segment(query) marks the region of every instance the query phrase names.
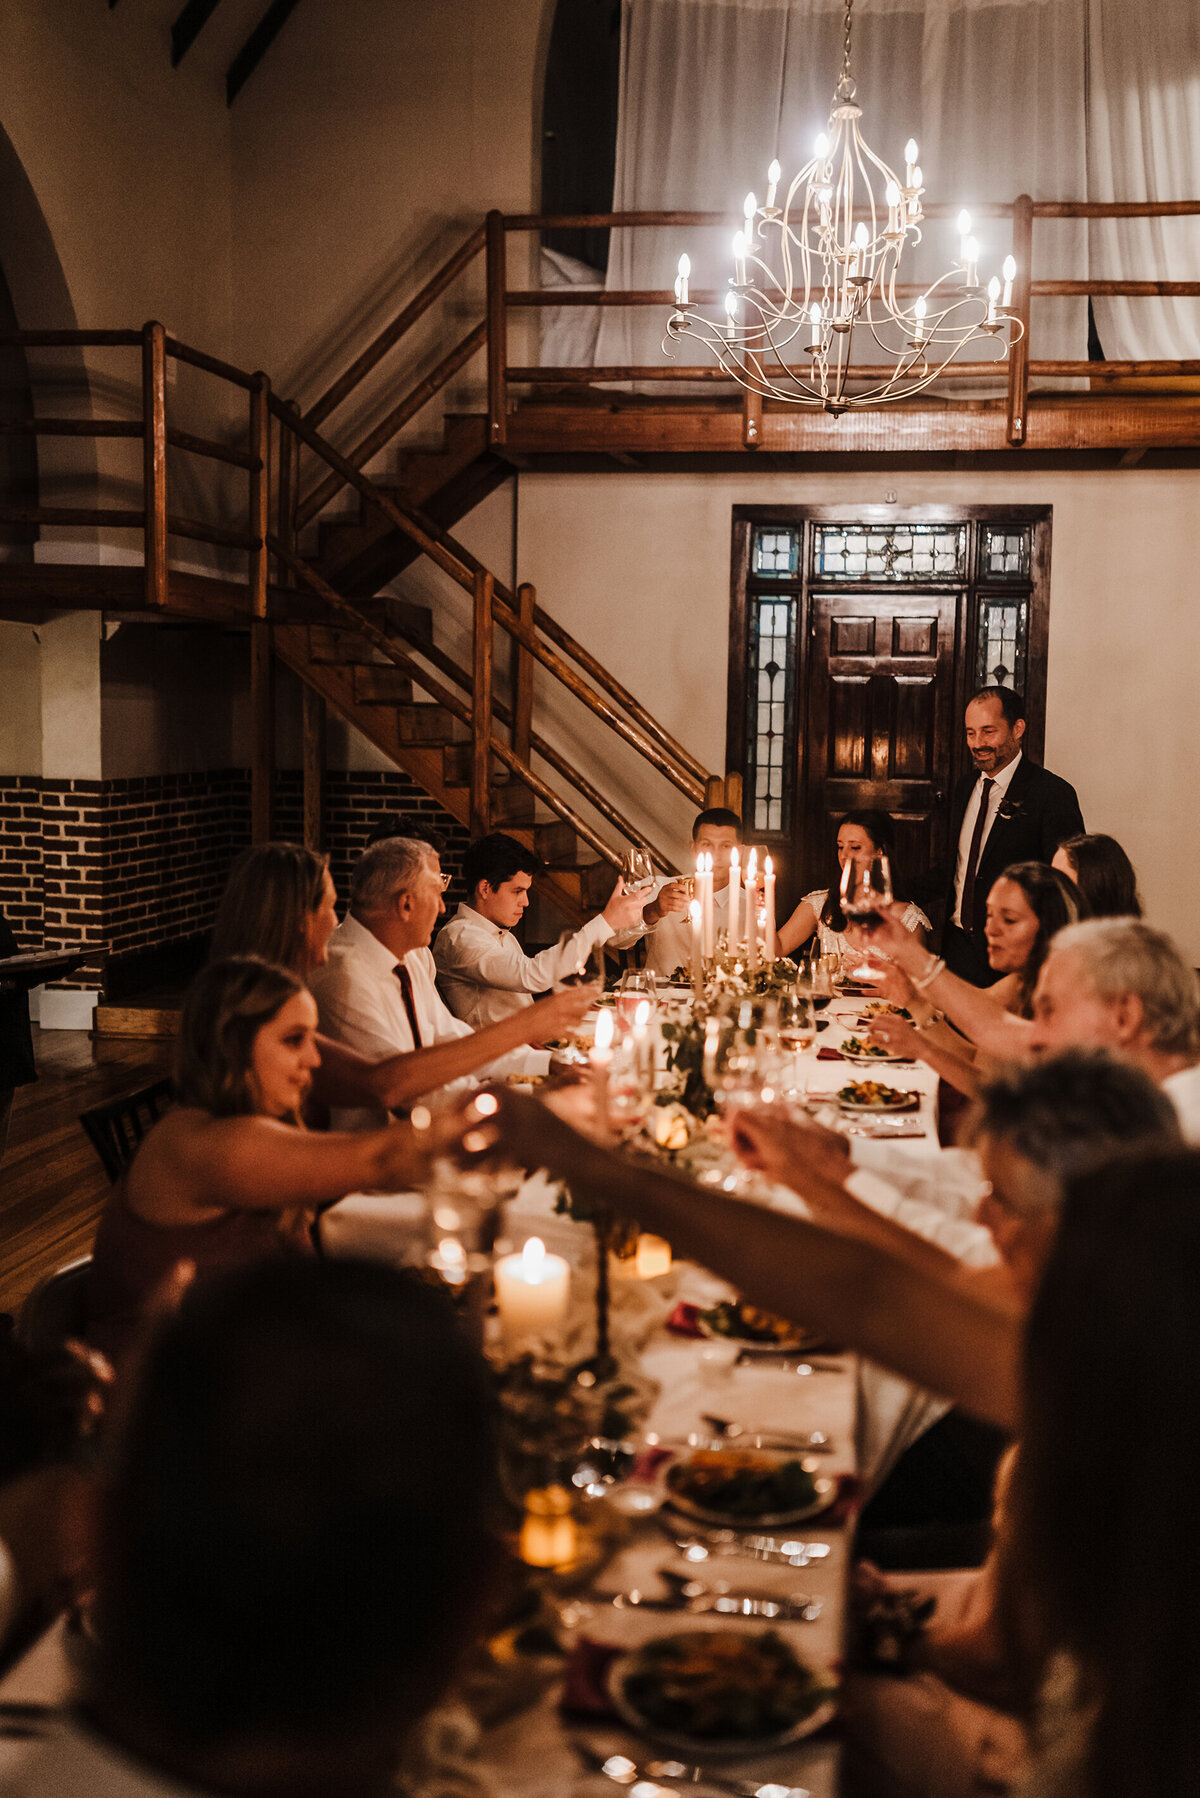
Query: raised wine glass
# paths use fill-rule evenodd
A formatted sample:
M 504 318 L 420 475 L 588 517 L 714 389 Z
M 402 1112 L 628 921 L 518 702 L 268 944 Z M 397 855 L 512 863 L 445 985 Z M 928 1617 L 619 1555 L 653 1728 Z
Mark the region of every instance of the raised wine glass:
M 850 859 L 843 868 L 840 887 L 842 908 L 848 922 L 867 932 L 881 921 L 880 906 L 892 903 L 893 893 L 889 857 L 881 852 L 860 863 Z
M 654 884 L 655 876 L 653 861 L 649 851 L 644 846 L 634 845 L 627 850 L 623 858 L 621 870 L 626 890 L 632 892 L 646 889 Z

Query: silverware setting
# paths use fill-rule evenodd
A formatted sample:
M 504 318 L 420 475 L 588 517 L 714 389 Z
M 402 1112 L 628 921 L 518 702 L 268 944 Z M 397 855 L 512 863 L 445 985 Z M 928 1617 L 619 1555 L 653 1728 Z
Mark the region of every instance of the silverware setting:
M 629 1787 L 663 1780 L 702 1787 L 726 1794 L 731 1798 L 811 1798 L 810 1790 L 780 1783 L 735 1779 L 714 1774 L 702 1767 L 674 1760 L 658 1759 L 636 1762 L 623 1755 L 604 1755 L 577 1737 L 572 1737 L 572 1747 L 585 1763 L 618 1785 Z M 651 1798 L 648 1792 L 638 1798 Z
M 780 1563 L 800 1567 L 828 1557 L 832 1547 L 828 1542 L 751 1534 L 741 1535 L 729 1529 L 673 1537 L 677 1551 L 691 1564 L 702 1564 L 714 1558 L 733 1558 Z
M 679 1575 L 668 1569 L 659 1569 L 659 1578 L 676 1589 L 662 1597 L 648 1595 L 637 1588 L 613 1595 L 608 1602 L 616 1609 L 679 1612 L 697 1615 L 723 1615 L 800 1622 L 815 1622 L 822 1613 L 822 1603 L 806 1594 L 798 1593 L 780 1597 L 768 1594 L 730 1591 L 724 1581 L 711 1585 Z
M 735 1362 L 736 1367 L 746 1366 L 785 1369 L 803 1377 L 819 1373 L 844 1373 L 843 1363 L 825 1360 L 817 1360 L 782 1351 L 778 1353 L 741 1350 Z
M 710 1414 L 701 1414 L 701 1421 L 711 1429 L 715 1437 L 727 1443 L 743 1442 L 748 1446 L 760 1448 L 784 1447 L 802 1449 L 815 1453 L 833 1453 L 833 1444 L 826 1433 L 818 1430 L 806 1433 L 783 1430 L 757 1431 L 737 1421 Z

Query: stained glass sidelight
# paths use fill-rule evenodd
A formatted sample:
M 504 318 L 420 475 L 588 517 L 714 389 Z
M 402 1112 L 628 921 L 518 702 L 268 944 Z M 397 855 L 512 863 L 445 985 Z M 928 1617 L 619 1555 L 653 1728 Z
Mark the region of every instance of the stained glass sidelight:
M 986 524 L 980 532 L 980 577 L 985 580 L 1010 579 L 1026 580 L 1029 576 L 1031 531 L 1027 528 L 1019 529 L 1002 525 L 995 527 Z
M 796 601 L 789 598 L 753 596 L 750 602 L 750 630 L 748 730 L 749 791 L 752 796 L 755 831 L 781 834 L 791 829 L 791 765 L 787 750 L 791 725 L 796 649 Z
M 798 574 L 800 531 L 770 526 L 757 528 L 754 538 L 753 572 L 757 575 L 791 578 Z
M 976 686 L 1003 685 L 1023 694 L 1026 670 L 1027 601 L 1024 596 L 984 597 L 979 602 L 975 679 Z
M 898 525 L 873 528 L 848 525 L 815 527 L 813 533 L 813 573 L 816 578 L 852 581 L 954 580 L 964 578 L 967 554 L 967 530 L 965 526 L 924 524 Z

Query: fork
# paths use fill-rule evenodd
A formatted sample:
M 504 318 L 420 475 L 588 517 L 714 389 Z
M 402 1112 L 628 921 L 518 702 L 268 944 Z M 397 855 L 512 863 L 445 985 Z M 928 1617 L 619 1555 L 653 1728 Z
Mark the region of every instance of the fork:
M 804 1449 L 819 1453 L 832 1453 L 833 1446 L 825 1433 L 821 1431 L 801 1433 L 784 1430 L 758 1431 L 736 1421 L 710 1414 L 701 1414 L 701 1421 L 710 1427 L 715 1436 L 731 1442 L 744 1438 L 750 1438 L 753 1446 L 763 1448 L 777 1444 Z

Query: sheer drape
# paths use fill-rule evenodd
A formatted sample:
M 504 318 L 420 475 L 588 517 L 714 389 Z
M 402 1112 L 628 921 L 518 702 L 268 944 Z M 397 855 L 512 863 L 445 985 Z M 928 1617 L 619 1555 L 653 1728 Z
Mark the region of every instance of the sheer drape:
M 692 255 L 694 287 L 724 287 L 730 272 L 730 239 L 747 189 L 764 192 L 766 164 L 777 153 L 787 175 L 809 156 L 816 134 L 824 128 L 841 57 L 842 0 L 624 0 L 621 84 L 614 209 L 723 210 L 731 222 L 716 231 L 639 230 L 612 233 L 608 287 L 670 288 L 681 248 Z M 917 136 L 929 198 L 964 205 L 1010 200 L 1021 191 L 1050 199 L 1084 192 L 1085 135 L 1082 105 L 1084 62 L 1083 0 L 872 0 L 855 19 L 853 67 L 867 140 L 888 162 L 901 163 L 907 137 Z M 610 365 L 660 361 L 664 319 L 656 312 L 606 311 L 599 333 L 595 360 Z M 1086 357 L 1086 301 L 1039 301 L 1035 326 L 1042 355 Z M 1071 222 L 1040 228 L 1039 254 L 1063 277 L 1083 278 L 1087 271 L 1087 230 Z M 943 270 L 958 250 L 952 222 L 931 223 L 911 267 L 917 280 Z M 1008 249 L 1007 226 L 989 220 L 979 226 L 984 269 L 997 269 Z
M 1096 201 L 1189 200 L 1200 198 L 1200 0 L 1161 0 L 1150 6 L 1128 5 L 1125 0 L 1089 0 L 1088 199 Z M 1096 278 L 1200 281 L 1200 217 L 1090 222 L 1091 269 Z M 1096 298 L 1093 303 L 1098 336 L 1108 358 L 1200 358 L 1200 299 Z

